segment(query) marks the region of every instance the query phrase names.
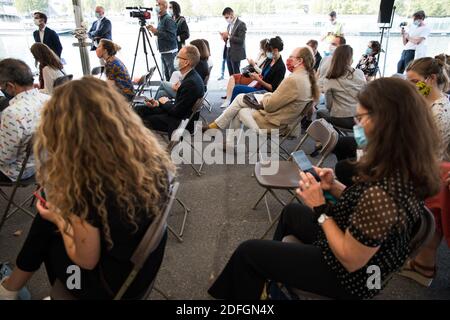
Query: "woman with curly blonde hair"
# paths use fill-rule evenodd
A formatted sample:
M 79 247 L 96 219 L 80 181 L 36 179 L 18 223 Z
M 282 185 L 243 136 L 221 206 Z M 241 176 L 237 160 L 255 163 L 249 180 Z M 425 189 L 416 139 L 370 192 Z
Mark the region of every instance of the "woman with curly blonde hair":
M 35 143 L 38 182 L 44 188 L 47 203 L 39 202 L 37 206 L 39 213 L 34 221 L 27 239 L 17 261 L 17 266 L 13 273 L 0 284 L 0 298 L 17 298 L 17 293 L 37 270 L 45 263 L 51 284 L 57 279 L 66 284 L 68 279 L 67 268 L 74 264 L 81 268 L 81 289 L 70 291 L 79 299 L 112 299 L 131 270 L 130 258 L 154 218 L 160 214 L 167 197 L 170 176 L 176 173 L 171 160 L 152 133 L 144 127 L 139 117 L 129 108 L 125 99 L 108 84 L 100 80 L 89 77 L 67 84 L 56 90 L 53 97 L 44 108 Z M 157 249 L 149 258 L 125 296 L 129 299 L 139 298 L 154 279 L 162 261 L 167 237 L 165 236 Z

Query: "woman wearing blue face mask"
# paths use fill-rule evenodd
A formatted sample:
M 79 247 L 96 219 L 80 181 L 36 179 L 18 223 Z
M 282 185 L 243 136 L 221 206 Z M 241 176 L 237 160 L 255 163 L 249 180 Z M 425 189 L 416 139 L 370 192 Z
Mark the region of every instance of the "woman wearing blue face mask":
M 239 94 L 259 91 L 263 90 L 269 92 L 274 92 L 283 80 L 286 73 L 286 67 L 283 61 L 281 54 L 284 48 L 284 44 L 280 36 L 269 40 L 266 53 L 266 59 L 260 67 L 262 73 L 254 72 L 250 72 L 248 76 L 251 82 L 247 85 L 243 85 L 229 86 L 227 90 L 227 97 L 221 107 L 225 108 L 229 106 Z
M 253 240 L 241 244 L 209 291 L 212 296 L 218 299 L 254 300 L 264 296 L 264 289 L 269 280 L 293 288 L 337 299 L 370 299 L 381 292 L 395 273 L 400 270 L 412 252 L 411 242 L 421 222 L 424 199 L 439 192 L 439 167 L 435 142 L 438 136 L 432 116 L 423 99 L 412 84 L 400 79 L 385 78 L 371 82 L 358 96 L 359 104 L 357 110 L 355 131 L 362 134 L 361 127 L 367 139 L 364 155 L 357 164 L 357 176 L 355 185 L 348 189 L 336 179 L 332 169 L 315 169 L 322 180 L 317 182 L 313 175 L 301 172 L 297 194 L 303 204 L 291 204 L 283 210 L 273 241 Z M 373 275 L 373 266 L 377 266 L 382 284 L 378 289 L 368 285 L 368 273 Z M 323 191 L 330 192 L 338 201 L 333 205 L 327 204 Z M 295 237 L 300 241 L 293 243 L 282 242 L 288 236 Z M 417 128 L 421 128 L 427 134 L 417 135 Z
M 359 62 L 355 68 L 362 70 L 365 76 L 367 81 L 373 80 L 376 76 L 379 69 L 378 64 L 377 56 L 379 55 L 381 49 L 379 41 L 370 41 L 365 53 L 362 56 Z

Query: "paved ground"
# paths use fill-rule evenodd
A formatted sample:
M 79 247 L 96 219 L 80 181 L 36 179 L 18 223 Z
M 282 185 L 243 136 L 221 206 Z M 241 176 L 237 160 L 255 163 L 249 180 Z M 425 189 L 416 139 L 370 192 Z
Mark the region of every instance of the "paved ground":
M 269 225 L 267 214 L 262 203 L 257 210 L 250 209 L 263 192 L 252 176 L 253 166 L 247 165 L 238 165 L 234 166 L 206 166 L 203 177 L 197 177 L 189 166 L 180 168 L 180 179 L 182 183 L 180 197 L 193 210 L 187 220 L 184 243 L 178 243 L 172 236 L 169 240 L 163 265 L 155 285 L 173 299 L 210 299 L 206 291 L 212 278 L 220 272 L 233 251 L 241 241 L 260 237 Z M 392 300 L 401 299 L 450 299 L 450 252 L 444 244 L 439 253 L 439 274 L 431 288 L 426 289 L 406 279 L 395 277 L 385 291 L 379 298 Z M 31 222 L 29 218 L 20 214 L 8 221 L 0 236 L 0 261 L 9 261 L 13 262 L 24 240 Z M 31 281 L 29 287 L 34 299 L 41 299 L 49 294 L 49 289 L 45 275 L 45 271 L 41 269 Z M 217 106 L 221 103 L 219 92 L 213 92 L 210 99 L 214 105 L 213 113 L 204 112 L 204 116 L 209 119 L 214 119 L 220 111 Z M 181 222 L 182 208 L 175 206 L 170 222 L 175 227 L 180 226 Z M 273 212 L 278 212 L 282 208 L 269 196 L 268 203 Z M 24 233 L 18 237 L 13 235 L 18 229 Z M 151 298 L 158 299 L 163 298 L 155 292 Z M 20 195 L 21 197 L 33 190 L 23 190 Z M 1 213 L 4 208 L 4 201 L 0 205 Z M 332 165 L 334 159 L 330 159 L 327 164 Z M 309 144 L 306 149 L 312 149 Z

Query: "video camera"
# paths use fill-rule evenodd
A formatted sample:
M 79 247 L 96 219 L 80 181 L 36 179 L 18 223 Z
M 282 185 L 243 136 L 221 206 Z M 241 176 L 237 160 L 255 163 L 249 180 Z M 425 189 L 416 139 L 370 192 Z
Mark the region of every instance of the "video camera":
M 151 18 L 151 11 L 153 11 L 153 8 L 149 8 L 138 6 L 140 7 L 126 7 L 126 10 L 132 10 L 130 13 L 130 17 L 135 18 L 137 18 L 142 21 L 145 22 L 145 20 L 150 20 Z
M 403 28 L 409 25 L 408 24 L 407 22 L 402 22 L 400 25 L 401 28 Z

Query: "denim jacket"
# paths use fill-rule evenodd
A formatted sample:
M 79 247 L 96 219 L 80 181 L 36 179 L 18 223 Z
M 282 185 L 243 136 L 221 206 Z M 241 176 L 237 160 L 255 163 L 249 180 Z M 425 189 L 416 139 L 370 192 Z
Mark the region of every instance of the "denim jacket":
M 159 52 L 166 52 L 178 49 L 177 36 L 177 25 L 175 21 L 167 14 L 166 14 L 159 18 L 157 40 Z

